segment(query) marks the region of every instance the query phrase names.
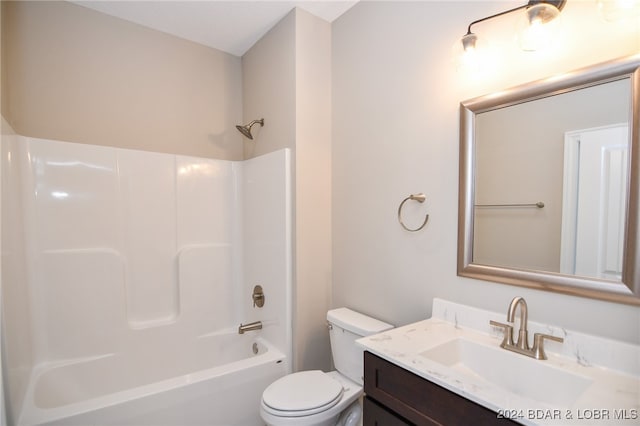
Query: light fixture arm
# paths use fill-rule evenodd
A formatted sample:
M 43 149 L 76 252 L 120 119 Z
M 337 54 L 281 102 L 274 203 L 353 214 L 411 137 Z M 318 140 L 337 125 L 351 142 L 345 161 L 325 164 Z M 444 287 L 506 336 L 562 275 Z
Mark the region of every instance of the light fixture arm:
M 468 27 L 467 33 L 466 35 L 472 34 L 471 29 L 472 26 L 481 22 L 489 20 L 494 18 L 500 16 L 519 10 L 524 8 L 529 7 L 529 4 L 521 6 L 508 10 L 489 16 L 476 20 L 470 23 Z
M 481 22 L 495 18 L 516 11 L 534 6 L 538 4 L 544 3 L 549 4 L 555 6 L 558 10 L 562 10 L 565 5 L 567 0 L 531 0 L 525 5 L 521 6 L 504 11 L 496 14 L 479 19 L 470 23 L 467 31 L 466 35 L 472 34 L 471 29 L 472 26 Z

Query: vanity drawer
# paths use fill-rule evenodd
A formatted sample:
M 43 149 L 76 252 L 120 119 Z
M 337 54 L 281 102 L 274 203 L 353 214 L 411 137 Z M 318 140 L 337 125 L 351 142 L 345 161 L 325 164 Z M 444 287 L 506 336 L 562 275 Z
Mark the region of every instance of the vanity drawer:
M 387 409 L 369 397 L 365 397 L 363 401 L 363 426 L 412 426 L 412 424 Z
M 365 352 L 364 359 L 365 380 L 364 389 L 367 396 L 415 425 L 472 425 L 518 424 L 508 419 L 498 418 L 496 413 L 435 384 L 387 361 L 369 352 Z M 365 420 L 368 417 L 365 404 Z M 369 423 L 365 425 L 373 425 L 377 423 Z

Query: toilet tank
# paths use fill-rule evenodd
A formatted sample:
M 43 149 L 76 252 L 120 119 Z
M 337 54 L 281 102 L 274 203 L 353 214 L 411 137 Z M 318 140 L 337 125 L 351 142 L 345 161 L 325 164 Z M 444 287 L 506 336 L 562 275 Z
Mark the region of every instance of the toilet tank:
M 330 326 L 330 340 L 333 359 L 336 370 L 353 381 L 361 385 L 363 384 L 363 354 L 364 350 L 355 342 L 359 338 L 382 332 L 393 328 L 393 326 L 378 320 L 346 308 L 339 308 L 328 311 L 327 316 L 327 320 Z

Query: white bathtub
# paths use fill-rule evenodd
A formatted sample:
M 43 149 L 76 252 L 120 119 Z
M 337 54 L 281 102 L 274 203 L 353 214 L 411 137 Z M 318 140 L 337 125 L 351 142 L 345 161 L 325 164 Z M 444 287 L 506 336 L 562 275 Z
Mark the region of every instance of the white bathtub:
M 19 421 L 19 425 L 174 425 L 178 426 L 197 425 L 217 426 L 236 425 L 247 426 L 260 424 L 259 407 L 262 392 L 272 381 L 288 373 L 288 361 L 283 353 L 253 333 L 242 335 L 231 332 L 197 339 L 190 345 L 169 345 L 163 350 L 140 349 L 137 355 L 113 354 L 39 366 L 35 370 L 27 392 L 22 414 Z

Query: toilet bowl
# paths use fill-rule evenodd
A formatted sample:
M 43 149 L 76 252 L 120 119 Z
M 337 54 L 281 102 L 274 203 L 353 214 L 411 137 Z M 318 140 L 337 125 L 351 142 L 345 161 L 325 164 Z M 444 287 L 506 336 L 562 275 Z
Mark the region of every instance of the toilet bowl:
M 364 388 L 335 371 L 327 373 L 317 370 L 313 370 L 290 374 L 275 382 L 264 391 L 260 412 L 262 419 L 270 426 L 298 425 L 303 426 L 334 426 L 338 424 L 338 420 L 345 409 L 358 400 Z M 344 423 L 345 426 L 352 424 Z
M 363 350 L 354 342 L 359 338 L 390 329 L 391 325 L 345 308 L 340 308 L 327 312 L 333 358 L 337 371 L 325 372 L 318 370 L 304 371 L 290 374 L 279 379 L 266 388 L 263 394 L 260 410 L 261 418 L 270 426 L 356 426 L 360 419 L 362 410 L 358 401 L 363 392 L 362 382 L 363 368 Z

